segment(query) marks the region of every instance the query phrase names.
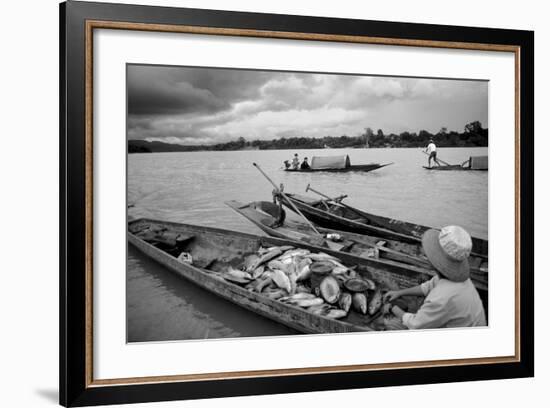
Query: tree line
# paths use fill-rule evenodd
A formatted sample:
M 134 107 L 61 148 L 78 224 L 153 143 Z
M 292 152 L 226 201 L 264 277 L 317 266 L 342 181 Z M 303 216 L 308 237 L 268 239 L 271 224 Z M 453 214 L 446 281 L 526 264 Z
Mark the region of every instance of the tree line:
M 359 148 L 366 147 L 375 148 L 422 147 L 427 145 L 430 139 L 433 139 L 436 145 L 442 147 L 469 147 L 488 146 L 488 128 L 483 128 L 479 120 L 466 124 L 463 132 L 449 131 L 445 128 L 441 128 L 439 132 L 433 134 L 428 131 L 393 133 L 385 134 L 380 128 L 375 132 L 370 128 L 366 128 L 365 133 L 359 136 L 326 136 L 317 138 L 311 137 L 296 137 L 267 140 L 257 140 L 247 141 L 243 136 L 233 141 L 211 145 L 177 145 L 158 142 L 149 142 L 138 140 L 128 140 L 128 153 L 179 151 L 195 151 L 214 150 L 218 151 L 239 150 L 272 150 L 295 149 L 344 148 Z

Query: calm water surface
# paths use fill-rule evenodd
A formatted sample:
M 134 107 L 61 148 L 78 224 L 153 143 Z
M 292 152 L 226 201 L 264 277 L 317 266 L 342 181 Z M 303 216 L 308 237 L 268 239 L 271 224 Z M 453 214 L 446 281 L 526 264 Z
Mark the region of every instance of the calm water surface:
M 276 183 L 284 183 L 285 191 L 304 194 L 307 184 L 328 195 L 349 194 L 346 203 L 369 212 L 436 227 L 452 224 L 461 225 L 473 235 L 482 238 L 488 239 L 488 173 L 471 171 L 429 171 L 422 168 L 428 161 L 419 149 L 329 149 L 323 150 L 296 150 L 300 156 L 349 154 L 353 164 L 375 162 L 395 164 L 370 173 L 286 173 L 281 170 L 281 162 L 296 151 L 252 151 L 135 154 L 128 155 L 128 204 L 134 205 L 129 210 L 129 217 L 145 217 L 238 230 L 263 235 L 259 229 L 224 205 L 224 201 L 234 199 L 245 202 L 271 199 L 272 187 L 252 165 L 252 161 L 258 163 Z M 148 341 L 290 334 L 294 333 L 290 329 L 254 314 L 219 298 L 175 276 L 130 246 L 128 252 L 127 293 L 128 341 Z M 442 148 L 437 150 L 440 158 L 452 164 L 464 162 L 471 155 L 487 155 L 487 148 Z

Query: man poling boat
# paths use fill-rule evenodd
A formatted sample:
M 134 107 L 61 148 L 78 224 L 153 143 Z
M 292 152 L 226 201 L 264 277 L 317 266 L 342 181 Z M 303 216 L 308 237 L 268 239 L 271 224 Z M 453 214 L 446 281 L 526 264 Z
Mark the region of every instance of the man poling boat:
M 437 158 L 437 149 L 433 139 L 429 139 L 429 143 L 424 151 L 424 152 L 428 154 L 428 167 L 431 168 L 431 160 L 433 159 L 435 163 L 439 166 L 439 162 Z

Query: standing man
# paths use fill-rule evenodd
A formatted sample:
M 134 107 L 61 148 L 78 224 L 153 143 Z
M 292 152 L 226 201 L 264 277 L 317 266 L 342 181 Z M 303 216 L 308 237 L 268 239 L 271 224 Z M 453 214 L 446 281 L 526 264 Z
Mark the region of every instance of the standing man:
M 456 226 L 447 226 L 440 231 L 432 229 L 425 232 L 422 239 L 422 245 L 427 258 L 437 271 L 437 275 L 425 283 L 414 287 L 401 290 L 387 292 L 384 296 L 384 300 L 388 303 L 384 307 L 384 312 L 390 312 L 401 320 L 402 325 L 410 329 L 486 326 L 487 322 L 484 309 L 478 293 L 470 278 L 470 269 L 468 259 L 473 245 L 470 236 L 463 228 Z M 393 304 L 395 300 L 405 295 L 425 296 L 425 300 L 416 313 L 408 313 L 397 305 Z
M 436 145 L 435 144 L 433 140 L 434 139 L 430 139 L 428 145 L 425 150 L 429 155 L 428 160 L 428 167 L 431 168 L 431 163 L 432 157 L 434 161 L 438 166 L 440 165 L 437 159 Z

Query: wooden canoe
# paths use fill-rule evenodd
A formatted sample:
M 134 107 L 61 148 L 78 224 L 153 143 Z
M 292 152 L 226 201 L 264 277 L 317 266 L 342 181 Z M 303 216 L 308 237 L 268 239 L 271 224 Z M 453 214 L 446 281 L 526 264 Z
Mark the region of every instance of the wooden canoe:
M 234 200 L 225 202 L 232 209 L 249 220 L 268 235 L 300 242 L 306 242 L 312 245 L 321 246 L 318 250 L 330 249 L 366 258 L 385 259 L 430 270 L 425 273 L 434 273 L 433 267 L 427 259 L 420 245 L 404 243 L 399 241 L 385 239 L 371 235 L 357 234 L 349 232 L 317 227 L 318 231 L 322 234 L 322 238 L 316 235 L 306 223 L 295 220 L 285 219 L 283 225 L 278 225 L 279 207 L 271 202 L 261 201 L 246 204 Z M 488 290 L 488 276 L 487 272 L 488 262 L 483 259 L 471 258 L 471 278 L 477 289 Z M 330 234 L 338 234 L 344 239 L 340 242 L 334 242 L 326 237 Z
M 408 243 L 420 244 L 423 235 L 430 227 L 385 217 L 368 213 L 347 205 L 327 200 L 322 200 L 300 195 L 285 193 L 286 197 L 310 220 L 323 227 L 363 234 L 371 235 Z M 488 241 L 480 238 L 472 237 L 472 255 L 482 260 L 488 261 Z M 286 198 L 282 196 L 282 201 L 288 208 L 292 209 Z
M 460 171 L 464 170 L 465 171 L 487 171 L 487 169 L 475 169 L 457 164 L 455 165 L 444 165 L 428 167 L 427 166 L 423 166 L 423 168 L 427 170 L 448 171 L 456 171 L 456 170 Z
M 368 172 L 382 168 L 390 165 L 394 163 L 381 164 L 377 163 L 369 163 L 371 164 L 357 165 L 350 165 L 349 167 L 341 168 L 335 168 L 315 169 L 309 168 L 311 169 L 291 169 L 293 168 L 284 169 L 284 171 L 289 172 L 300 173 L 323 172 L 336 172 L 340 173 L 345 172 Z
M 423 166 L 425 169 L 430 170 L 446 171 L 453 170 L 463 170 L 484 171 L 488 171 L 488 156 L 472 156 L 461 164 L 449 164 L 443 161 L 443 165 L 435 165 L 431 167 Z
M 427 166 L 423 166 L 424 169 L 431 170 L 447 171 L 452 170 L 470 170 L 470 168 L 461 166 L 461 165 L 456 164 L 458 165 L 444 165 L 428 167 Z
M 382 317 L 371 318 L 351 311 L 345 318 L 338 320 L 314 314 L 304 309 L 272 299 L 260 293 L 250 291 L 239 285 L 228 281 L 221 277 L 220 271 L 229 265 L 238 268 L 243 264 L 246 255 L 254 253 L 261 247 L 290 245 L 316 252 L 319 248 L 307 244 L 271 237 L 264 237 L 227 230 L 147 219 L 139 219 L 128 223 L 128 242 L 142 252 L 178 275 L 199 286 L 221 297 L 253 312 L 303 333 L 335 333 L 361 331 L 384 330 Z M 349 267 L 354 266 L 357 273 L 375 281 L 381 287 L 389 290 L 414 286 L 432 277 L 423 271 L 412 268 L 405 268 L 400 264 L 391 261 L 379 260 L 375 261 L 327 249 L 323 251 L 340 259 L 343 264 Z M 180 252 L 190 253 L 193 259 L 192 264 L 181 262 L 176 258 Z M 150 231 L 162 232 L 163 239 L 153 242 L 146 237 Z M 488 297 L 480 291 L 483 300 Z

